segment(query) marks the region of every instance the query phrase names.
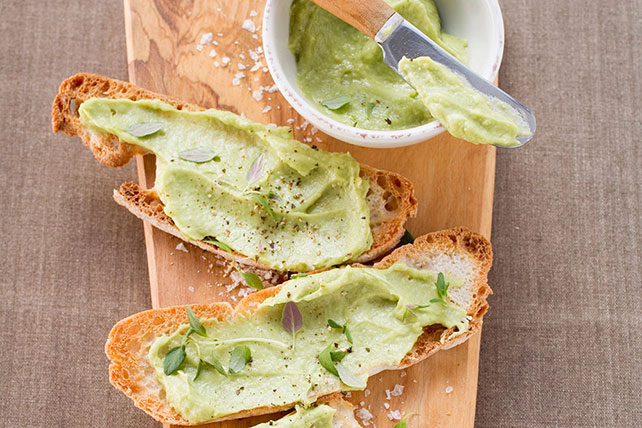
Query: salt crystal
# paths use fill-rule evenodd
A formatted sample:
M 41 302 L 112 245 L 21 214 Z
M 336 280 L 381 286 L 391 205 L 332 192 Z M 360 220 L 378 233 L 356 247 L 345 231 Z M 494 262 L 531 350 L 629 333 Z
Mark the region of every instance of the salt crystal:
M 263 52 L 262 48 L 260 45 L 258 48 L 257 46 L 256 52 L 260 54 L 261 53 Z
M 184 243 L 180 242 L 175 248 L 177 250 L 184 251 L 182 252 L 188 253 L 188 251 L 184 244 Z
M 399 410 L 393 410 L 387 414 L 387 417 L 391 420 L 400 420 L 401 418 L 401 414 Z
M 209 57 L 213 57 L 212 58 L 216 56 L 217 54 L 215 50 L 216 49 L 211 49 L 210 54 L 209 52 Z
M 258 16 L 258 14 L 255 10 L 251 10 L 249 15 L 250 17 L 254 17 Z
M 405 377 L 407 374 L 407 372 L 405 371 L 401 371 L 400 376 L 401 377 Z
M 248 52 L 250 56 L 250 58 L 256 62 L 259 58 L 259 54 L 254 51 L 250 49 Z
M 253 91 L 252 95 L 255 100 L 258 101 L 262 100 L 263 98 L 263 93 L 261 89 Z
M 445 392 L 446 394 L 450 394 L 454 389 L 452 386 L 448 386 L 447 388 L 446 386 Z
M 344 394 L 346 398 L 351 398 L 351 392 L 349 391 Z
M 386 402 L 385 404 L 384 402 L 384 407 L 387 411 L 390 407 L 390 404 Z
M 251 69 L 250 71 L 253 72 L 257 71 L 257 70 L 263 66 L 262 62 L 260 61 L 256 63 L 255 64 Z
M 292 124 L 294 121 L 294 119 L 292 118 L 290 118 L 286 120 L 287 125 L 288 124 Z
M 252 38 L 258 40 L 258 37 L 255 33 L 254 35 L 253 33 Z
M 386 389 L 385 392 L 387 401 L 388 399 L 389 401 L 391 397 L 390 390 Z
M 268 70 L 268 68 L 267 67 L 263 67 L 262 71 L 265 72 L 269 71 Z
M 203 49 L 203 45 L 199 45 L 201 44 L 197 45 L 196 49 L 198 50 L 196 51 L 202 51 Z
M 254 23 L 254 22 L 249 19 L 245 19 L 242 25 L 242 28 L 252 33 L 253 33 L 256 31 L 256 27 Z
M 372 413 L 370 413 L 367 409 L 363 408 L 361 408 L 356 411 L 357 418 L 358 416 L 363 422 L 368 421 L 372 419 L 373 417 Z
M 212 41 L 213 35 L 211 32 L 209 32 L 202 35 L 199 43 L 200 45 L 204 45 L 209 43 Z
M 247 68 L 247 66 L 243 64 L 239 63 L 238 65 L 238 69 L 243 70 Z
M 396 384 L 394 388 L 391 392 L 391 395 L 394 396 L 399 396 L 403 394 L 404 386 L 399 384 Z
M 265 113 L 269 112 L 272 108 L 271 106 L 267 106 L 261 111 L 264 113 Z
M 215 67 L 219 67 L 219 65 L 220 65 L 218 61 L 214 61 L 214 65 Z
M 222 63 L 223 67 L 224 67 L 229 64 L 231 60 L 230 59 L 229 57 L 223 57 L 222 59 Z
M 239 57 L 242 59 L 244 59 L 247 57 L 245 55 L 241 53 L 240 55 L 239 53 Z
M 220 44 L 216 41 L 212 41 L 212 43 L 214 46 L 218 46 Z
M 217 36 L 219 37 L 223 37 L 223 33 L 218 33 Z
M 368 397 L 371 393 L 372 392 L 368 389 L 367 388 L 364 392 L 365 397 Z
M 194 288 L 193 286 L 189 286 L 188 289 L 190 292 L 194 292 Z

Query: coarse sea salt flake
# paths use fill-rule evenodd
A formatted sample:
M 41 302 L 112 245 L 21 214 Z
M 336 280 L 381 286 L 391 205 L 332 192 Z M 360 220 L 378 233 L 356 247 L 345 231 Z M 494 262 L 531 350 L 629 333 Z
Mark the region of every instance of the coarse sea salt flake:
M 223 57 L 222 59 L 222 63 L 223 67 L 224 67 L 230 63 L 231 59 L 228 57 Z
M 445 390 L 446 395 L 447 394 L 449 394 L 455 389 L 451 386 L 447 386 Z
M 203 49 L 203 45 L 199 44 L 199 46 L 198 44 L 196 48 L 197 50 L 198 51 L 202 51 Z
M 204 45 L 209 43 L 212 41 L 213 35 L 211 32 L 207 32 L 209 33 L 204 33 L 201 37 L 199 44 Z
M 189 252 L 187 248 L 185 247 L 184 243 L 180 242 L 175 248 L 177 250 L 187 253 Z
M 269 112 L 272 108 L 271 106 L 267 106 L 261 111 L 264 113 L 265 113 Z
M 368 421 L 372 419 L 373 417 L 372 413 L 366 409 L 365 408 L 361 408 L 356 411 L 357 418 L 358 417 L 363 421 Z
M 390 407 L 390 404 L 386 402 L 385 404 L 384 402 L 384 407 L 387 411 Z
M 210 54 L 209 52 L 209 57 L 213 57 L 212 58 L 216 56 L 217 54 L 215 50 L 216 49 L 211 49 Z
M 254 17 L 258 16 L 258 14 L 255 10 L 251 10 L 249 15 L 250 17 Z
M 399 410 L 393 410 L 388 413 L 387 416 L 390 420 L 400 420 L 401 418 L 401 414 Z
M 253 98 L 257 101 L 259 101 L 263 99 L 263 91 L 259 89 L 260 90 L 254 90 L 252 94 Z
M 252 33 L 254 33 L 256 30 L 256 26 L 253 21 L 249 20 L 251 19 L 247 19 L 243 21 L 242 28 Z
M 248 67 L 247 66 L 241 63 L 238 64 L 238 69 L 243 70 L 244 70 Z
M 403 394 L 404 386 L 399 384 L 396 384 L 394 388 L 391 392 L 391 395 L 394 396 L 399 396 Z

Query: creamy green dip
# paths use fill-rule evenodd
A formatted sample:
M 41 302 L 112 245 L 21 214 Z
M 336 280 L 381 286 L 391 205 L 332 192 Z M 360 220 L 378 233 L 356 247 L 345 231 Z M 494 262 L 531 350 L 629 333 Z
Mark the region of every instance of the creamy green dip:
M 289 47 L 296 57 L 298 84 L 301 90 L 325 115 L 348 125 L 370 130 L 390 130 L 412 128 L 434 120 L 429 110 L 419 99 L 415 90 L 384 63 L 381 50 L 375 42 L 351 26 L 307 0 L 294 0 L 291 11 Z M 386 0 L 386 2 L 421 31 L 462 62 L 468 62 L 466 41 L 442 31 L 438 10 L 433 0 Z M 334 106 L 326 102 L 339 97 L 348 97 L 350 102 L 336 109 L 326 108 L 323 103 Z
M 319 353 L 330 345 L 337 350 L 350 351 L 341 363 L 363 383 L 374 369 L 398 364 L 411 349 L 425 326 L 438 324 L 448 328 L 457 326 L 458 334 L 469 329 L 465 309 L 448 302 L 429 302 L 439 297 L 436 285 L 437 273 L 425 270 L 417 270 L 400 262 L 386 269 L 346 267 L 294 279 L 284 283 L 277 295 L 264 301 L 255 312 L 221 321 L 203 319 L 209 338 L 193 334 L 185 349 L 187 356 L 178 370 L 169 376 L 164 373 L 163 358 L 170 349 L 179 346 L 189 326 L 185 325 L 169 336 L 158 337 L 151 346 L 148 359 L 165 391 L 166 399 L 176 411 L 191 422 L 201 422 L 258 407 L 296 404 L 311 405 L 315 395 L 350 389 L 318 362 Z M 194 382 L 199 357 L 206 360 L 214 357 L 226 367 L 230 359 L 232 350 L 240 344 L 247 346 L 251 352 L 251 362 L 236 374 L 224 376 L 208 365 Z M 295 302 L 303 317 L 303 327 L 294 336 L 283 328 L 282 315 L 286 302 Z M 349 328 L 353 343 L 349 342 L 341 329 L 327 327 L 329 318 Z M 451 288 L 461 286 L 464 282 L 458 278 L 446 276 Z M 429 305 L 425 308 L 409 309 L 407 305 Z
M 465 79 L 450 70 L 445 66 L 427 57 L 422 57 L 411 60 L 404 57 L 399 64 L 399 73 L 418 90 L 419 97 L 436 119 L 454 136 L 476 144 L 492 144 L 502 146 L 516 146 L 520 144 L 516 137 L 530 135 L 530 130 L 517 111 L 505 103 L 496 99 L 491 99 L 471 87 Z
M 92 130 L 115 135 L 122 141 L 142 147 L 156 154 L 157 167 L 155 185 L 166 213 L 186 237 L 195 240 L 216 239 L 240 253 L 278 270 L 306 271 L 339 264 L 356 257 L 370 248 L 372 241 L 366 197 L 369 182 L 359 177 L 360 165 L 348 154 L 332 153 L 314 149 L 293 139 L 290 128 L 264 126 L 232 113 L 213 109 L 197 112 L 180 111 L 159 100 L 132 101 L 123 99 L 92 98 L 82 103 L 79 110 L 82 124 Z M 195 149 L 212 157 L 208 161 L 198 162 L 188 160 Z M 161 129 L 148 135 L 139 137 L 141 124 L 155 125 Z
M 253 427 L 254 428 L 267 428 L 271 427 L 276 428 L 332 428 L 332 420 L 336 410 L 327 405 L 320 405 L 312 408 L 298 408 L 296 412 L 292 414 L 277 420 L 260 424 Z

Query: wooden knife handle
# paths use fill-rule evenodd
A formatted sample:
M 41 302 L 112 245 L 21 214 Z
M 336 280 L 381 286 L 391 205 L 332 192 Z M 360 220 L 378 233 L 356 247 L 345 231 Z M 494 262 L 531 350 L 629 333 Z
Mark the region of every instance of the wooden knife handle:
M 311 0 L 316 4 L 354 27 L 368 36 L 373 39 L 384 23 L 396 12 L 382 0 Z

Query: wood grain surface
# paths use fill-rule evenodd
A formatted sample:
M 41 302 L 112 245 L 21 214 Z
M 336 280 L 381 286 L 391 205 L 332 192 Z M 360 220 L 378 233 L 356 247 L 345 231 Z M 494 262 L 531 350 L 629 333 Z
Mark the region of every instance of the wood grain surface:
M 204 106 L 230 110 L 260 122 L 292 125 L 296 137 L 330 150 L 348 151 L 362 163 L 402 173 L 414 183 L 419 204 L 418 216 L 406 225 L 415 236 L 455 225 L 463 225 L 490 237 L 495 164 L 495 148 L 470 145 L 445 134 L 424 143 L 405 148 L 380 150 L 360 148 L 329 138 L 306 124 L 278 93 L 260 89 L 274 85 L 270 75 L 262 67 L 250 72 L 255 63 L 248 52 L 261 46 L 260 27 L 264 2 L 247 0 L 124 0 L 125 10 L 129 79 L 137 85 Z M 367 426 L 392 427 L 395 423 L 387 417 L 391 410 L 417 414 L 409 419 L 409 427 L 470 427 L 474 426 L 480 339 L 479 333 L 465 344 L 437 354 L 408 370 L 388 372 L 370 378 L 366 392 L 354 393 L 350 399 L 357 407 L 365 407 L 375 416 Z M 233 282 L 221 260 L 193 246 L 185 245 L 186 252 L 176 246 L 182 241 L 144 224 L 153 307 L 202 302 L 225 301 L 234 303 L 243 287 L 230 288 Z M 154 178 L 154 157 L 148 156 L 138 158 L 139 181 L 143 186 L 152 187 Z M 213 428 L 247 427 L 270 418 L 259 418 L 206 425 Z M 387 398 L 386 390 L 392 391 L 397 383 L 404 386 L 403 395 Z M 258 29 L 253 32 L 241 27 L 248 18 Z M 212 41 L 200 45 L 202 36 L 212 32 Z M 224 56 L 230 58 L 230 63 L 223 67 Z

